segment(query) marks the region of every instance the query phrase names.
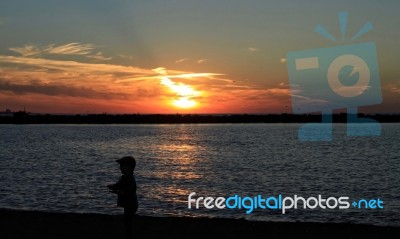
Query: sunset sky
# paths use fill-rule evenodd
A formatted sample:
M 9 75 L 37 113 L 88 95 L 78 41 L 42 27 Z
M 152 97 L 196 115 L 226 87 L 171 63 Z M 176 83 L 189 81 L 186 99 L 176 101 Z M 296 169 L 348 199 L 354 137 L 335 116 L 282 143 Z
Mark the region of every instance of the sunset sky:
M 291 112 L 291 98 L 285 58 L 287 53 L 291 51 L 337 46 L 344 43 L 331 41 L 314 32 L 316 24 L 322 24 L 335 36 L 340 36 L 337 13 L 341 11 L 349 12 L 347 33 L 352 37 L 367 20 L 373 24 L 374 29 L 352 43 L 376 42 L 383 97 L 383 104 L 364 108 L 364 112 L 400 113 L 400 69 L 398 65 L 400 53 L 400 2 L 396 0 L 321 1 L 275 0 L 268 1 L 262 0 L 243 1 L 239 0 L 118 0 L 114 1 L 102 0 L 93 1 L 77 0 L 43 0 L 39 1 L 1 0 L 0 8 L 0 112 L 8 108 L 16 111 L 25 108 L 30 112 L 45 113 L 269 113 Z

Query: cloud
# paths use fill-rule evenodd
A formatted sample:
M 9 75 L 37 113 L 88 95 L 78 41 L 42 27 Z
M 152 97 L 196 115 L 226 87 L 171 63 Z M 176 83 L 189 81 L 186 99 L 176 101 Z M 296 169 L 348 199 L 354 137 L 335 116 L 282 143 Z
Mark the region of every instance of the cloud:
M 44 54 L 49 54 L 72 55 L 85 55 L 90 53 L 90 51 L 88 51 L 93 49 L 92 45 L 85 44 L 87 45 L 81 45 L 77 43 L 69 43 L 71 44 L 59 45 L 61 46 L 56 46 L 53 44 L 44 47 L 32 45 L 32 44 L 25 45 L 21 47 L 13 47 L 8 49 L 10 50 L 21 55 L 25 57 L 30 56 L 38 56 Z
M 35 56 L 46 55 L 77 55 L 86 56 L 90 54 L 95 47 L 95 46 L 91 44 L 71 43 L 67 43 L 69 44 L 59 45 L 52 44 L 45 46 L 41 46 L 29 44 L 21 47 L 12 47 L 8 49 L 12 51 L 21 55 L 25 57 L 31 56 L 31 57 Z M 89 56 L 93 58 L 93 55 Z M 95 56 L 98 54 L 94 55 Z
M 61 96 L 72 97 L 82 97 L 88 99 L 98 99 L 135 100 L 135 102 L 150 98 L 154 100 L 162 95 L 162 90 L 159 84 L 159 74 L 152 70 L 137 67 L 107 64 L 81 63 L 83 62 L 54 60 L 35 58 L 4 56 L 0 56 L 0 64 L 2 67 L 0 87 L 0 92 L 15 95 L 24 95 L 22 99 L 26 98 L 29 94 L 42 95 L 49 97 Z M 147 77 L 146 80 L 141 80 L 140 77 Z M 128 78 L 130 81 L 123 81 Z
M 133 60 L 132 59 L 134 58 L 131 56 L 126 55 L 122 54 L 119 54 L 118 57 L 125 59 Z
M 182 58 L 177 60 L 174 62 L 178 64 L 181 63 L 186 62 L 190 60 L 190 58 Z M 194 61 L 198 64 L 202 64 L 208 61 L 208 59 L 199 59 Z
M 290 94 L 290 89 L 280 88 L 270 88 L 263 91 L 267 94 L 274 95 L 284 95 L 286 96 Z
M 43 52 L 39 48 L 33 45 L 25 45 L 22 47 L 15 47 L 9 48 L 9 50 L 19 54 L 24 57 L 40 55 Z
M 99 52 L 93 55 L 88 55 L 85 57 L 97 60 L 100 60 L 107 61 L 112 59 L 112 57 L 107 57 L 103 56 L 103 53 L 101 52 Z
M 189 60 L 189 58 L 183 58 L 176 60 L 175 63 L 181 63 Z
M 206 77 L 217 76 L 222 75 L 224 74 L 212 73 L 182 73 L 184 74 L 180 74 L 170 75 L 166 77 L 173 78 L 191 78 Z
M 298 101 L 298 105 L 303 105 L 307 107 L 310 107 L 311 104 L 316 105 L 327 105 L 325 104 L 330 103 L 329 101 L 322 99 L 312 98 L 300 95 L 292 94 L 291 93 L 291 97 L 298 98 L 297 103 Z
M 399 93 L 400 95 L 400 88 L 396 87 L 392 87 L 391 90 L 391 91 L 395 93 Z
M 197 64 L 202 64 L 208 61 L 208 59 L 199 59 L 198 61 L 197 59 Z
M 167 73 L 167 72 L 166 68 L 162 67 L 157 67 L 159 68 L 152 69 L 153 71 L 157 73 L 162 75 L 166 75 Z
M 48 54 L 70 55 L 86 55 L 90 53 L 94 49 L 94 45 L 90 44 L 70 43 L 69 44 L 61 45 L 60 46 L 50 45 L 45 49 L 43 51 Z
M 383 89 L 390 92 L 397 94 L 400 94 L 400 81 L 397 81 L 390 83 L 383 85 L 382 84 L 382 89 Z
M 154 71 L 147 69 L 140 68 L 131 66 L 125 66 L 109 64 L 103 64 L 85 63 L 74 61 L 70 61 L 54 60 L 39 58 L 18 57 L 10 56 L 4 56 L 0 55 L 0 63 L 4 63 L 22 65 L 39 68 L 70 72 L 86 74 L 94 74 L 107 73 L 114 74 L 144 75 L 154 75 Z
M 199 94 L 199 92 L 198 92 L 190 86 L 180 82 L 181 83 L 177 83 L 173 81 L 167 77 L 162 77 L 161 80 L 161 84 L 166 86 L 179 96 L 184 97 L 191 97 L 195 96 Z
M 4 80 L 0 80 L 0 91 L 4 92 L 4 91 L 19 95 L 23 95 L 32 93 L 45 95 L 52 96 L 65 96 L 78 97 L 91 98 L 114 99 L 125 99 L 129 98 L 127 94 L 116 93 L 106 92 L 101 92 L 91 89 L 87 87 L 80 87 L 70 86 L 59 84 L 46 84 L 35 81 L 33 81 L 29 84 L 15 84 Z
M 247 47 L 248 51 L 253 52 L 257 52 L 260 50 L 258 48 L 252 47 L 248 47 L 248 49 Z
M 284 82 L 280 82 L 279 84 L 279 88 L 280 87 L 290 88 L 291 85 Z

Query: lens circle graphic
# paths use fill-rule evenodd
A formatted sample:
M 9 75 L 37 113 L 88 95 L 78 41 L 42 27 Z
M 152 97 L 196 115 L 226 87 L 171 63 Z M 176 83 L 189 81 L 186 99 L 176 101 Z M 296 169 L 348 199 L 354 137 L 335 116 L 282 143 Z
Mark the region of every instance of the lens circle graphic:
M 328 74 L 327 76 L 328 82 L 332 90 L 337 94 L 343 97 L 355 97 L 362 94 L 369 86 L 370 78 L 370 73 L 369 68 L 365 61 L 361 58 L 355 55 L 343 55 L 336 58 L 331 64 L 328 69 Z M 353 85 L 347 86 L 342 83 L 339 78 L 339 73 L 341 69 L 346 66 L 353 66 L 353 70 L 350 76 L 354 73 L 359 73 L 359 78 L 357 82 Z

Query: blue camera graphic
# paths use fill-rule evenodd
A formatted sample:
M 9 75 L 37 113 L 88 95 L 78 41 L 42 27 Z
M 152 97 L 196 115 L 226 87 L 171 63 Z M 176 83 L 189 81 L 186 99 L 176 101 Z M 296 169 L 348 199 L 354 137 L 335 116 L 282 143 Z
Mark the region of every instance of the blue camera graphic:
M 361 43 L 359 44 L 343 45 L 334 47 L 317 49 L 305 50 L 288 53 L 286 59 L 291 90 L 292 104 L 293 113 L 300 114 L 316 112 L 321 112 L 322 116 L 322 123 L 311 123 L 303 125 L 299 130 L 298 136 L 301 141 L 327 141 L 332 140 L 332 114 L 333 110 L 338 109 L 347 108 L 347 136 L 359 136 L 380 135 L 381 131 L 380 124 L 372 119 L 360 118 L 357 117 L 357 107 L 378 104 L 382 102 L 382 95 L 376 51 L 376 47 L 374 43 Z M 339 18 L 341 23 L 342 35 L 342 41 L 344 38 L 344 30 L 347 19 L 347 13 L 340 13 Z M 316 31 L 330 39 L 336 41 L 334 37 L 321 26 L 317 26 Z M 372 24 L 367 23 L 352 39 L 359 37 L 372 28 Z

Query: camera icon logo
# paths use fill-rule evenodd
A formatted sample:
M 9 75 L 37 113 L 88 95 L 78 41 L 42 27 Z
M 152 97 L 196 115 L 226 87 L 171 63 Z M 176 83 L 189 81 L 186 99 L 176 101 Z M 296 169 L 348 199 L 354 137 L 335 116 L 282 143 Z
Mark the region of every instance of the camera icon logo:
M 322 123 L 309 123 L 302 126 L 299 130 L 298 136 L 300 141 L 328 141 L 332 140 L 332 110 L 346 108 L 347 110 L 347 136 L 361 136 L 380 135 L 381 131 L 380 124 L 372 119 L 362 118 L 357 118 L 357 107 L 378 104 L 382 102 L 382 95 L 376 51 L 375 43 L 369 42 L 367 43 L 344 45 L 327 48 L 305 50 L 287 53 L 287 61 L 289 79 L 291 91 L 293 113 L 300 114 L 317 112 L 321 112 L 322 118 Z M 347 20 L 347 13 L 339 13 L 342 36 L 343 41 Z M 351 40 L 355 39 L 372 29 L 372 25 L 367 22 Z M 332 40 L 337 41 L 329 32 L 325 30 L 322 26 L 318 25 L 315 31 Z

